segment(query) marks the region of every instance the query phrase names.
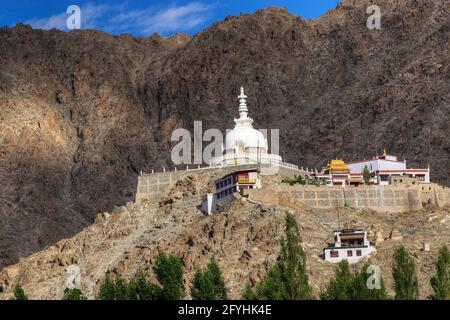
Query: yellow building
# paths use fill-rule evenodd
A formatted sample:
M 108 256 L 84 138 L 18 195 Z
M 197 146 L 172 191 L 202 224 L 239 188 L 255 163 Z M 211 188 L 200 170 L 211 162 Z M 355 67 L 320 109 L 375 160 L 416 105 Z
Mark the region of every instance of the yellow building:
M 322 175 L 318 175 L 318 178 L 322 179 L 326 179 L 326 183 L 331 186 L 334 185 L 340 185 L 363 184 L 363 178 L 362 174 L 354 174 L 350 173 L 350 169 L 348 165 L 341 159 L 335 159 L 328 163 L 324 169 Z

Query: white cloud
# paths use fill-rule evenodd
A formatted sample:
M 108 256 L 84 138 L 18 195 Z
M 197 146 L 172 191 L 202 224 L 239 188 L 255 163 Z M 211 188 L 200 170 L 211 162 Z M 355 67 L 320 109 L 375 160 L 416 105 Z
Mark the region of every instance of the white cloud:
M 115 32 L 125 32 L 128 30 L 133 30 L 141 34 L 150 34 L 156 32 L 163 34 L 182 31 L 189 31 L 207 21 L 210 17 L 210 12 L 215 6 L 215 4 L 206 4 L 199 2 L 193 2 L 179 6 L 173 5 L 168 8 L 156 10 L 153 8 L 148 8 L 144 10 L 136 10 L 125 13 L 118 14 L 109 20 L 110 25 L 106 28 L 110 31 Z
M 106 13 L 111 12 L 117 11 L 120 7 L 116 7 L 104 4 L 87 3 L 85 6 L 80 7 L 81 11 L 81 28 L 86 29 L 94 28 L 98 28 L 101 24 L 100 20 Z M 67 30 L 66 23 L 67 19 L 69 16 L 65 11 L 60 14 L 54 15 L 46 18 L 38 19 L 34 19 L 24 22 L 36 28 L 44 29 L 48 30 L 54 28 L 62 30 Z
M 44 29 L 48 30 L 54 28 L 63 30 L 66 26 L 66 24 L 67 14 L 63 13 L 62 14 L 54 15 L 46 18 L 38 19 L 33 19 L 25 22 L 25 23 L 30 25 L 34 28 L 40 29 Z
M 182 5 L 172 5 L 168 8 L 160 9 L 153 7 L 141 10 L 135 10 L 123 12 L 128 4 L 127 2 L 116 6 L 105 4 L 99 4 L 89 3 L 81 7 L 81 29 L 102 29 L 106 31 L 115 33 L 128 32 L 146 35 L 156 32 L 163 34 L 175 32 L 185 32 L 193 29 L 206 22 L 210 17 L 211 11 L 216 5 L 195 1 Z M 62 30 L 67 30 L 66 25 L 68 14 L 64 11 L 63 13 L 40 19 L 33 19 L 26 22 L 35 28 L 48 29 L 56 28 Z

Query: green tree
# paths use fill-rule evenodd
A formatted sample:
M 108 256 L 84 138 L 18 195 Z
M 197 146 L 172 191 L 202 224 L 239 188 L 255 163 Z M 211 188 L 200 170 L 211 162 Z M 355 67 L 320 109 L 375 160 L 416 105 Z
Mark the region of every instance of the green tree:
M 384 282 L 383 278 L 382 278 L 380 274 L 380 288 L 369 288 L 368 283 L 369 279 L 374 273 L 368 272 L 369 266 L 367 262 L 363 267 L 360 272 L 355 274 L 352 285 L 351 294 L 352 300 L 384 300 L 388 299 Z
M 370 289 L 367 284 L 369 277 L 373 274 L 367 272 L 369 264 L 364 265 L 360 272 L 356 272 L 353 274 L 350 270 L 347 260 L 342 260 L 336 269 L 335 274 L 335 278 L 331 280 L 326 289 L 321 293 L 320 298 L 324 300 L 384 300 L 388 298 L 386 292 L 384 282 L 380 275 L 380 289 L 374 288 Z
M 448 248 L 445 244 L 440 249 L 438 259 L 436 266 L 436 274 L 431 280 L 431 285 L 435 293 L 432 298 L 436 300 L 450 300 L 450 256 Z
M 161 292 L 161 288 L 158 286 L 152 283 L 147 280 L 145 275 L 141 270 L 131 281 L 129 285 L 129 290 L 130 300 L 156 300 L 160 298 Z
M 319 295 L 322 300 L 351 300 L 352 298 L 353 289 L 352 288 L 354 280 L 354 276 L 349 269 L 349 265 L 347 260 L 342 260 L 338 265 L 335 271 L 335 277 L 330 282 L 325 290 Z
M 115 300 L 129 300 L 130 296 L 129 284 L 123 279 L 121 275 L 118 275 L 116 278 L 114 285 L 116 298 Z
M 256 294 L 252 288 L 250 284 L 250 283 L 247 282 L 245 286 L 244 291 L 242 295 L 242 299 L 245 300 L 257 300 L 257 298 Z
M 195 300 L 223 300 L 227 299 L 227 290 L 225 287 L 225 283 L 219 266 L 213 258 L 209 263 L 204 271 L 200 270 L 195 273 L 193 281 L 193 286 L 191 290 L 192 298 Z
M 366 185 L 368 185 L 370 180 L 371 176 L 370 172 L 367 166 L 365 166 L 363 172 L 363 178 Z
M 395 300 L 417 300 L 419 292 L 417 275 L 416 275 L 414 262 L 409 255 L 406 249 L 402 246 L 395 251 L 394 258 L 395 261 L 393 269 L 393 276 L 395 284 Z
M 158 280 L 162 287 L 160 294 L 160 298 L 164 300 L 181 300 L 184 296 L 183 271 L 183 264 L 180 258 L 172 255 L 167 255 L 163 252 L 159 252 L 156 258 L 156 262 L 154 267 L 154 271 L 156 275 Z
M 288 300 L 298 300 L 311 299 L 311 293 L 312 291 L 309 285 L 306 269 L 306 257 L 300 242 L 299 229 L 294 215 L 287 213 L 285 218 L 286 224 L 286 238 L 281 239 L 281 256 L 279 262 L 280 272 L 286 288 L 286 294 L 285 298 Z
M 81 290 L 76 288 L 71 288 L 73 289 L 66 289 L 64 293 L 63 300 L 87 300 L 87 298 L 82 294 Z
M 109 276 L 109 274 L 107 274 L 100 288 L 98 299 L 103 300 L 115 300 L 115 289 L 114 284 L 111 280 Z
M 269 269 L 265 278 L 261 283 L 257 285 L 255 294 L 257 299 L 278 300 L 297 300 L 312 299 L 312 291 L 309 285 L 306 270 L 306 257 L 300 242 L 300 238 L 298 226 L 294 216 L 287 212 L 285 220 L 286 227 L 285 232 L 285 237 L 280 241 L 281 251 L 280 256 L 276 264 Z
M 129 300 L 130 296 L 130 291 L 128 283 L 123 279 L 121 275 L 117 276 L 114 282 L 110 279 L 109 275 L 106 275 L 105 279 L 101 286 L 98 298 L 101 300 Z
M 14 290 L 14 295 L 13 300 L 28 300 L 28 296 L 25 293 L 21 285 L 19 284 L 17 284 Z
M 286 300 L 287 293 L 286 284 L 284 281 L 283 277 L 279 263 L 278 263 L 273 266 L 269 268 L 266 277 L 261 283 L 256 286 L 256 298 L 259 300 Z

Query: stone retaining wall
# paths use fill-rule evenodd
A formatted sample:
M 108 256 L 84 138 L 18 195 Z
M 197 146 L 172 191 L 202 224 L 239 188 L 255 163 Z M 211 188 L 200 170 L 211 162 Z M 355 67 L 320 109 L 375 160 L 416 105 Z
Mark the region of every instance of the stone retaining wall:
M 386 186 L 372 186 L 344 187 L 310 186 L 282 184 L 265 188 L 248 191 L 249 198 L 260 203 L 273 204 L 287 201 L 291 203 L 300 202 L 312 207 L 328 209 L 334 208 L 338 206 L 343 206 L 346 202 L 352 207 L 362 209 L 371 209 L 376 211 L 389 212 L 400 212 L 420 210 L 424 203 L 431 203 L 441 207 L 450 205 L 450 189 L 436 184 L 431 184 L 411 186 L 394 185 Z
M 275 167 L 267 165 L 255 164 L 251 164 L 247 165 L 243 165 L 223 167 L 207 167 L 195 169 L 161 172 L 149 174 L 141 174 L 138 178 L 137 193 L 136 191 L 135 201 L 138 202 L 145 199 L 154 200 L 158 200 L 162 195 L 167 194 L 175 183 L 175 182 L 189 175 L 205 173 L 214 171 L 218 172 L 219 176 L 224 176 L 233 172 L 241 170 L 245 170 L 260 169 L 262 175 L 270 175 L 277 174 L 288 177 L 292 177 L 295 175 L 305 175 L 307 172 L 286 167 Z

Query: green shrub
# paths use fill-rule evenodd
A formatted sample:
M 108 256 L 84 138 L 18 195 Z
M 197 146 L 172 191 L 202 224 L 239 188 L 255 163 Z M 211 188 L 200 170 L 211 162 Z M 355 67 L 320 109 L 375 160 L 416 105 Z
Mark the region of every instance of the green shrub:
M 76 288 L 71 288 L 73 289 L 66 289 L 64 293 L 63 300 L 87 300 L 87 298 L 82 294 L 81 290 Z

